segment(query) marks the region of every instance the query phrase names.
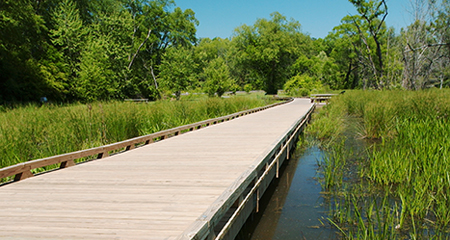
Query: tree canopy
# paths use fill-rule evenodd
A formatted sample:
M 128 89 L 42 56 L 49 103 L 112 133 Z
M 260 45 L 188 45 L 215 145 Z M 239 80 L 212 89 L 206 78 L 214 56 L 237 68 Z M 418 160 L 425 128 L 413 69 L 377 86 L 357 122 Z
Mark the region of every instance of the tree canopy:
M 201 91 L 213 96 L 220 96 L 227 91 L 258 89 L 264 90 L 269 94 L 276 94 L 280 89 L 303 95 L 323 89 L 345 89 L 349 88 L 380 89 L 400 88 L 411 89 L 420 89 L 432 87 L 448 87 L 450 83 L 450 33 L 449 26 L 450 0 L 427 1 L 423 0 L 414 1 L 410 8 L 414 21 L 400 32 L 385 24 L 390 9 L 386 0 L 348 0 L 355 8 L 358 14 L 343 16 L 341 24 L 332 29 L 324 39 L 315 39 L 302 32 L 301 24 L 294 19 L 289 19 L 277 12 L 272 13 L 269 19 L 261 18 L 256 20 L 254 24 L 238 26 L 230 38 L 196 39 L 196 27 L 199 23 L 193 10 L 179 8 L 173 0 L 106 0 L 102 1 L 74 0 L 52 0 L 42 1 L 20 0 L 5 0 L 0 2 L 0 103 L 38 101 L 43 96 L 52 101 L 64 102 L 135 98 L 156 99 L 167 95 L 179 98 L 182 91 Z
M 298 57 L 308 52 L 304 51 L 311 40 L 307 35 L 301 33 L 300 23 L 294 20 L 289 21 L 279 13 L 277 12 L 271 14 L 272 19 L 258 19 L 253 26 L 244 25 L 236 29 L 232 43 L 234 48 L 237 61 L 237 67 L 245 68 L 251 76 L 255 78 L 255 87 L 261 88 L 270 94 L 276 94 L 278 89 L 281 89 L 283 85 L 291 75 L 289 69 Z

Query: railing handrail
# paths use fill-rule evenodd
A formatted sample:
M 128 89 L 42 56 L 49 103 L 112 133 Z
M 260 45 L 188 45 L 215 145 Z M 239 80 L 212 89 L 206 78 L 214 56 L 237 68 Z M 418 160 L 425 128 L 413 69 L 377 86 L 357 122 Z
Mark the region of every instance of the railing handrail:
M 325 94 L 313 94 L 309 95 L 312 97 L 330 97 L 338 95 L 339 94 L 334 94 L 329 93 Z
M 78 159 L 97 155 L 97 159 L 103 158 L 108 156 L 110 151 L 114 151 L 125 148 L 124 152 L 135 148 L 135 145 L 143 143 L 145 145 L 152 143 L 156 140 L 161 140 L 184 133 L 185 130 L 191 131 L 199 129 L 203 127 L 220 123 L 245 115 L 261 111 L 273 107 L 293 101 L 292 98 L 284 99 L 284 102 L 275 103 L 267 106 L 246 110 L 220 117 L 206 120 L 161 131 L 143 136 L 141 136 L 118 142 L 102 146 L 58 155 L 29 161 L 10 166 L 0 169 L 0 179 L 15 176 L 13 181 L 18 181 L 35 176 L 30 170 L 56 164 L 60 164 L 60 168 L 65 168 L 75 165 L 75 160 Z

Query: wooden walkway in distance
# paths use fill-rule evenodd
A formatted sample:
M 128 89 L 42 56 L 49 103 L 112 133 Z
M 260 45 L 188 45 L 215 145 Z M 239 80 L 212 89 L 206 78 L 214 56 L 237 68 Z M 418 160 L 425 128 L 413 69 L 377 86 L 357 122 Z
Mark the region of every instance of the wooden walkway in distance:
M 196 229 L 200 229 L 212 219 L 211 215 L 216 214 L 241 185 L 242 182 L 253 179 L 257 169 L 296 125 L 313 106 L 308 99 L 297 99 L 292 102 L 192 132 L 187 133 L 122 153 L 72 167 L 40 175 L 0 187 L 0 239 L 171 239 L 187 239 L 195 236 Z

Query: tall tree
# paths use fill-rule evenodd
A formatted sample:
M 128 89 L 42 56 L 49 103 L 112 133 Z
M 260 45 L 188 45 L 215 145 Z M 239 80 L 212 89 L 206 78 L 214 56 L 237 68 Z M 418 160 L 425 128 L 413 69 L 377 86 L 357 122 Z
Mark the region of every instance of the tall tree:
M 76 89 L 79 95 L 79 99 L 86 101 L 91 101 L 105 99 L 111 99 L 116 97 L 115 94 L 118 88 L 117 84 L 114 80 L 114 73 L 110 67 L 110 62 L 108 56 L 105 52 L 107 51 L 108 43 L 107 39 L 103 36 L 93 37 L 95 36 L 90 36 L 88 40 L 89 42 L 86 46 L 81 55 L 81 60 L 78 65 L 79 69 L 78 78 L 76 82 Z
M 129 83 L 127 89 L 131 89 L 135 86 L 142 86 L 138 89 L 152 89 L 155 98 L 158 92 L 158 86 L 157 77 L 160 71 L 159 67 L 166 49 L 171 46 L 184 46 L 182 47 L 192 46 L 197 40 L 195 36 L 198 22 L 193 11 L 189 9 L 183 11 L 175 6 L 174 0 L 159 0 L 155 1 L 141 0 L 128 0 L 126 5 L 132 16 L 133 21 L 132 48 L 129 54 L 129 59 L 127 81 Z
M 271 14 L 271 20 L 263 19 L 258 19 L 253 26 L 243 25 L 235 30 L 233 41 L 239 57 L 239 66 L 251 68 L 254 75 L 258 77 L 260 81 L 258 85 L 264 89 L 269 94 L 276 94 L 278 89 L 281 89 L 283 85 L 290 76 L 290 72 L 286 71 L 297 58 L 310 38 L 301 33 L 300 24 L 293 20 L 289 21 L 279 13 L 276 12 Z
M 360 81 L 358 68 L 360 67 L 360 60 L 363 60 L 359 56 L 360 54 L 358 50 L 360 44 L 359 37 L 354 35 L 352 29 L 353 25 L 347 25 L 343 22 L 342 24 L 334 28 L 325 39 L 329 49 L 327 51 L 329 55 L 334 61 L 337 66 L 341 78 L 337 81 L 336 86 L 340 88 L 354 89 L 360 86 Z
M 388 14 L 388 8 L 385 0 L 349 0 L 356 8 L 360 16 L 352 16 L 351 20 L 356 27 L 362 42 L 366 48 L 366 54 L 362 55 L 362 56 L 366 57 L 372 68 L 373 76 L 375 79 L 374 87 L 379 88 L 383 88 L 384 86 L 383 78 L 384 72 L 384 58 L 383 52 L 386 30 L 385 20 Z M 368 38 L 372 39 L 376 47 L 372 47 L 372 46 Z M 372 55 L 372 52 L 376 52 L 375 56 Z
M 439 80 L 439 85 L 441 89 L 444 86 L 450 86 L 450 0 L 441 0 L 440 4 L 436 4 L 433 12 L 433 16 L 434 20 L 432 24 L 432 28 L 435 29 L 437 40 L 441 48 L 442 56 L 437 63 L 438 66 L 437 77 Z
M 29 0 L 4 0 L 0 2 L 0 68 L 0 101 L 26 101 L 37 100 L 44 95 L 48 87 L 46 82 L 40 72 L 41 70 L 39 60 L 45 56 L 45 52 L 46 44 L 45 40 L 46 28 L 42 17 L 36 14 L 33 7 L 33 1 Z
M 109 7 L 98 13 L 95 20 L 90 26 L 90 31 L 86 41 L 85 47 L 82 49 L 80 63 L 76 66 L 79 68 L 77 86 L 82 99 L 89 101 L 101 99 L 122 98 L 126 96 L 124 92 L 125 76 L 127 74 L 128 54 L 131 49 L 131 37 L 132 21 L 130 13 L 119 8 Z
M 77 97 L 76 89 L 74 80 L 76 79 L 78 70 L 77 69 L 80 62 L 81 53 L 85 43 L 85 38 L 88 33 L 88 29 L 84 27 L 75 3 L 71 0 L 62 0 L 59 4 L 57 8 L 55 8 L 51 15 L 51 19 L 53 27 L 49 32 L 51 40 L 57 51 L 59 51 L 62 55 L 62 63 L 67 66 L 64 73 L 71 81 L 68 81 L 65 85 L 65 90 L 72 99 Z
M 0 86 L 0 101 L 13 100 L 22 101 L 37 100 L 46 95 L 49 99 L 73 101 L 80 100 L 88 101 L 100 99 L 131 97 L 146 97 L 151 98 L 156 96 L 158 84 L 156 77 L 164 54 L 167 48 L 177 46 L 189 47 L 196 43 L 195 33 L 198 22 L 192 9 L 182 10 L 176 7 L 173 0 L 104 0 L 100 1 L 80 0 L 47 0 L 43 1 L 21 0 L 5 0 L 0 2 Z
M 401 32 L 402 57 L 404 64 L 404 69 L 402 85 L 407 89 L 421 89 L 439 82 L 442 87 L 445 77 L 445 65 L 449 58 L 448 51 L 450 44 L 448 41 L 448 32 L 449 26 L 445 24 L 448 23 L 448 12 L 444 13 L 450 9 L 449 1 L 433 1 L 417 0 L 412 5 L 412 15 L 415 21 Z
M 183 47 L 179 47 L 172 47 L 167 50 L 163 57 L 162 63 L 160 67 L 161 72 L 160 73 L 161 86 L 166 90 L 171 93 L 175 94 L 177 100 L 179 100 L 182 93 L 180 92 L 195 88 L 196 78 L 194 74 L 194 69 L 196 68 L 195 63 L 193 59 L 193 49 Z
M 206 78 L 201 74 L 205 68 L 209 65 L 210 62 L 218 58 L 222 58 L 225 64 L 229 67 L 231 59 L 230 48 L 230 40 L 226 39 L 218 38 L 211 39 L 207 38 L 203 38 L 199 42 L 194 49 L 194 58 L 196 63 L 198 67 L 196 71 L 200 81 L 203 82 Z
M 209 62 L 208 66 L 204 70 L 204 74 L 206 79 L 203 87 L 206 92 L 210 97 L 215 96 L 216 93 L 220 97 L 227 91 L 231 89 L 234 83 L 229 75 L 229 71 L 224 59 L 221 57 L 217 57 Z

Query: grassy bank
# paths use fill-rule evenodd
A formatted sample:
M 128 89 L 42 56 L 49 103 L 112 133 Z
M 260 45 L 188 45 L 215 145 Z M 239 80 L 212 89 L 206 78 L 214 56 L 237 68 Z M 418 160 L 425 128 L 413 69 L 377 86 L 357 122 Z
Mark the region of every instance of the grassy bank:
M 144 135 L 179 126 L 225 115 L 244 110 L 271 104 L 274 100 L 258 95 L 248 95 L 246 96 L 236 96 L 225 99 L 219 98 L 208 98 L 202 97 L 188 98 L 178 101 L 162 101 L 146 103 L 118 102 L 100 102 L 89 104 L 76 104 L 67 106 L 45 105 L 41 106 L 35 105 L 28 105 L 9 110 L 5 110 L 0 113 L 0 167 L 10 166 L 22 162 L 99 146 L 120 141 L 139 136 Z
M 340 139 L 328 144 L 330 155 L 322 167 L 324 189 L 330 197 L 330 222 L 341 230 L 348 239 L 396 239 L 400 238 L 419 239 L 427 238 L 444 239 L 449 238 L 450 208 L 450 166 L 449 162 L 450 150 L 450 141 L 448 137 L 450 130 L 449 120 L 450 108 L 450 90 L 411 91 L 349 91 L 333 99 L 312 124 L 312 129 L 318 128 L 320 132 L 320 126 L 326 126 L 325 132 L 333 132 L 324 139 Z M 337 116 L 356 118 L 360 137 L 369 140 L 371 144 L 366 149 L 366 158 L 355 159 L 350 153 L 341 150 L 347 140 L 337 130 L 335 135 L 332 130 L 345 128 L 345 122 L 333 120 L 334 112 L 338 112 Z M 345 176 L 347 169 L 357 169 L 351 180 Z M 320 133 L 312 132 L 317 138 L 321 138 Z

